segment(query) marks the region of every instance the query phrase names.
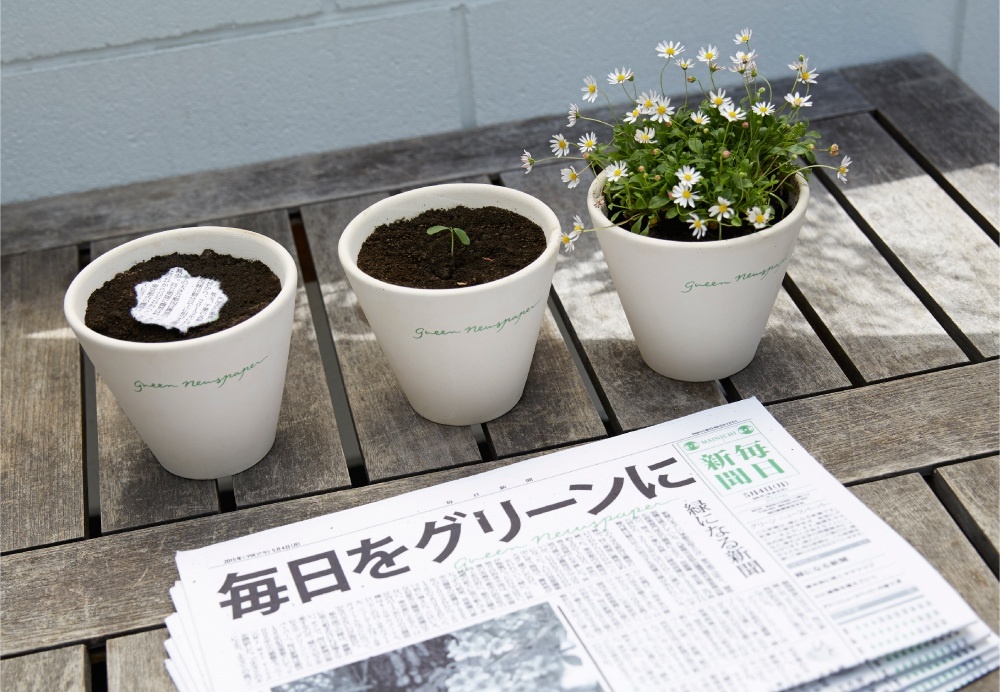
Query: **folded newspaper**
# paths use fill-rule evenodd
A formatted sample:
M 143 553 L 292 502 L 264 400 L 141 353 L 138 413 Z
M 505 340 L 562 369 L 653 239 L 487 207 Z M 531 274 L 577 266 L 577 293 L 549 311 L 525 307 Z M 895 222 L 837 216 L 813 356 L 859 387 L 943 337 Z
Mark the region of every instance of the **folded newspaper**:
M 658 690 L 951 690 L 998 668 L 998 639 L 945 580 L 910 546 L 814 460 L 755 400 L 747 400 L 400 496 L 176 555 L 180 578 L 171 593 L 177 612 L 168 618 L 167 670 L 181 692 L 220 690 Z

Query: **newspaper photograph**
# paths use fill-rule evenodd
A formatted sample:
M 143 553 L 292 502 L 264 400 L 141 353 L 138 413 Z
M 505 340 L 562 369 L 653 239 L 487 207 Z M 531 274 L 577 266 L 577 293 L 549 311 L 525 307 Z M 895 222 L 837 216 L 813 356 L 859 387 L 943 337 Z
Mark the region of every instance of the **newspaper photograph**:
M 168 619 L 168 671 L 181 691 L 194 690 L 615 690 L 952 689 L 956 679 L 973 679 L 997 667 L 997 638 L 945 580 L 918 553 L 810 456 L 754 398 L 373 503 L 176 555 L 180 580 L 171 593 L 177 613 Z

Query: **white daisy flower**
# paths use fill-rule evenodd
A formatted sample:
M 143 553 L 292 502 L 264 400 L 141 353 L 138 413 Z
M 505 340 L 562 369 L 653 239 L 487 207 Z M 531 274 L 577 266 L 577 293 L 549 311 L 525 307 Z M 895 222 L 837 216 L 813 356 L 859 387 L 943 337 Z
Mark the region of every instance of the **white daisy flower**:
M 707 116 L 699 110 L 698 112 L 692 113 L 690 117 L 693 122 L 700 125 L 706 125 L 710 122 Z
M 621 84 L 632 79 L 633 75 L 632 70 L 622 67 L 621 70 L 617 69 L 613 72 L 608 74 L 607 80 L 609 84 L 615 85 L 616 84 Z
M 594 151 L 598 143 L 596 137 L 596 133 L 592 132 L 580 137 L 577 144 L 581 154 L 585 154 Z
M 579 215 L 574 215 L 573 220 L 573 231 L 582 233 L 584 229 L 584 225 L 582 220 Z
M 686 49 L 678 42 L 670 42 L 660 42 L 656 47 L 659 56 L 669 60 L 676 57 Z
M 574 249 L 574 244 L 581 234 L 581 231 L 575 229 L 568 233 L 562 231 L 561 238 L 561 242 L 563 243 L 565 252 L 572 252 Z
M 758 115 L 762 116 L 769 115 L 773 115 L 775 111 L 773 104 L 769 102 L 760 101 L 752 107 L 752 111 Z
M 688 69 L 693 65 L 693 60 L 689 59 L 679 59 L 676 64 L 682 69 L 686 71 Z
M 693 231 L 692 235 L 697 239 L 703 238 L 708 229 L 706 220 L 701 220 L 696 214 L 692 213 L 688 216 L 690 227 Z
M 525 174 L 531 172 L 535 160 L 526 149 L 520 158 L 522 163 L 522 167 L 526 169 Z
M 708 213 L 717 220 L 728 219 L 733 216 L 732 202 L 720 196 L 717 199 L 717 204 L 710 207 Z
M 684 207 L 689 207 L 694 208 L 697 201 L 700 200 L 700 196 L 693 190 L 690 185 L 684 182 L 680 182 L 672 188 L 671 195 L 677 205 Z
M 692 186 L 702 179 L 702 174 L 694 168 L 690 166 L 682 166 L 676 173 L 677 178 L 681 183 L 685 183 Z
M 817 71 L 811 69 L 804 65 L 799 71 L 798 76 L 801 81 L 814 85 L 819 74 Z
M 766 208 L 762 211 L 759 206 L 754 206 L 753 208 L 747 211 L 747 221 L 752 224 L 757 229 L 765 228 L 768 224 L 771 216 L 771 208 Z
M 745 120 L 746 114 L 740 107 L 733 107 L 731 103 L 719 110 L 721 113 L 728 121 L 733 122 Z
M 735 35 L 734 42 L 736 44 L 748 44 L 751 38 L 752 32 L 749 28 L 745 28 Z
M 579 106 L 576 104 L 571 104 L 568 113 L 568 126 L 573 127 L 576 123 L 579 116 Z
M 847 179 L 848 169 L 852 162 L 851 158 L 849 156 L 845 156 L 837 170 L 837 176 L 843 183 L 847 183 Z
M 616 181 L 629 175 L 626 162 L 622 161 L 612 162 L 605 170 L 607 171 L 607 179 L 610 181 Z
M 597 101 L 598 90 L 595 78 L 593 76 L 589 76 L 584 79 L 585 86 L 582 89 L 583 94 L 582 99 L 592 103 Z
M 562 134 L 556 134 L 550 141 L 551 150 L 556 157 L 561 157 L 566 155 L 569 151 L 569 143 L 567 142 Z
M 636 106 L 632 111 L 627 112 L 623 120 L 628 123 L 635 123 L 644 113 L 640 107 Z
M 734 64 L 730 69 L 734 72 L 742 74 L 749 70 L 751 72 L 756 69 L 756 51 L 745 53 L 740 51 L 730 58 Z
M 657 92 L 654 90 L 649 92 L 643 92 L 639 98 L 637 104 L 642 110 L 646 114 L 652 113 L 655 108 L 656 103 L 660 98 Z
M 809 102 L 812 96 L 807 95 L 801 97 L 797 91 L 793 94 L 786 94 L 784 99 L 795 108 L 806 107 L 810 107 L 813 105 Z
M 671 122 L 670 116 L 674 113 L 675 109 L 669 105 L 670 103 L 670 99 L 664 97 L 657 100 L 656 104 L 653 110 L 650 114 L 651 118 L 654 122 L 668 123 Z
M 800 54 L 799 60 L 793 63 L 788 64 L 788 68 L 793 71 L 798 72 L 804 69 L 807 69 L 808 63 L 808 59 Z
M 716 92 L 709 91 L 709 103 L 711 107 L 718 109 L 722 108 L 725 104 L 730 103 L 731 99 L 727 98 L 725 90 L 720 89 Z
M 580 182 L 580 178 L 577 172 L 573 166 L 568 167 L 570 168 L 561 169 L 562 182 L 567 183 L 567 188 L 571 189 L 577 186 Z
M 709 64 L 717 60 L 719 55 L 717 47 L 710 45 L 706 48 L 701 48 L 697 56 L 698 60 L 707 64 Z
M 636 131 L 634 137 L 636 141 L 642 144 L 656 143 L 655 134 L 655 130 L 651 127 L 647 127 Z

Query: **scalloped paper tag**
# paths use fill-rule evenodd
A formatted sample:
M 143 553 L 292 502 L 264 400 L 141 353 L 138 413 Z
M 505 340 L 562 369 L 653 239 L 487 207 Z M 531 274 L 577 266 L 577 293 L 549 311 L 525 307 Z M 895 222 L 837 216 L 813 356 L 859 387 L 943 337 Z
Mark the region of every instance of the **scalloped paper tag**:
M 159 279 L 135 285 L 137 304 L 131 311 L 132 317 L 140 322 L 178 330 L 186 334 L 189 328 L 216 321 L 221 308 L 228 300 L 218 280 L 201 277 L 193 277 L 182 267 L 174 267 Z

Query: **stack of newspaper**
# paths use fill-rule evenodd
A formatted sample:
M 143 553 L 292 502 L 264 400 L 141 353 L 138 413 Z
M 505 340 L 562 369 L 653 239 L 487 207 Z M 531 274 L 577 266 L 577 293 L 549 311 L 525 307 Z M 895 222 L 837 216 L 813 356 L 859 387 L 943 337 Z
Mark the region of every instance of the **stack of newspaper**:
M 182 692 L 206 690 L 724 690 L 952 690 L 998 668 L 998 639 L 942 577 L 911 547 L 807 454 L 756 400 L 749 399 L 638 431 L 336 513 L 176 555 L 180 579 L 171 592 L 177 612 L 168 618 L 167 670 Z

